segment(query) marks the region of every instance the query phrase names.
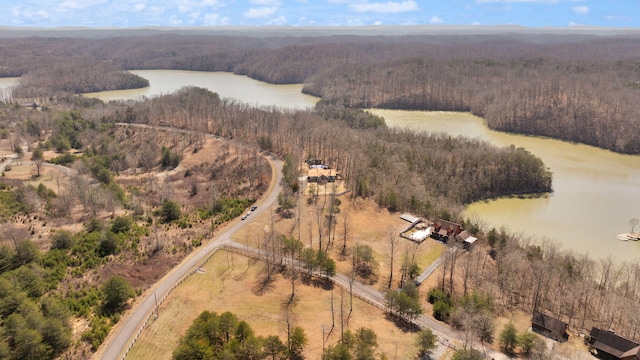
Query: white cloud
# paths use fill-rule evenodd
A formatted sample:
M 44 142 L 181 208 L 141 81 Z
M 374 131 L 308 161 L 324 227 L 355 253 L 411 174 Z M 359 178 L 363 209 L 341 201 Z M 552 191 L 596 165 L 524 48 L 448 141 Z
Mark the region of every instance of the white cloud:
M 347 24 L 347 26 L 363 26 L 364 24 L 361 19 L 357 19 L 353 18 L 355 19 L 348 19 Z M 341 24 L 337 24 L 338 26 L 343 25 Z
M 382 3 L 380 2 L 370 3 L 366 3 L 368 2 L 356 4 L 351 5 L 351 8 L 357 12 L 365 12 L 388 13 L 397 13 L 404 12 L 415 11 L 419 10 L 419 6 L 415 1 L 411 0 L 406 0 L 408 1 L 396 2 L 391 1 Z
M 280 0 L 251 0 L 250 3 L 255 5 L 268 6 L 279 6 L 282 4 Z
M 373 25 L 378 26 L 382 25 L 382 21 L 378 20 L 374 22 Z
M 577 14 L 585 14 L 589 13 L 590 10 L 589 7 L 585 6 L 574 6 L 573 8 L 572 6 L 572 11 Z
M 444 22 L 443 19 L 437 16 L 433 16 L 430 20 L 429 23 L 432 24 L 442 24 Z
M 608 21 L 621 22 L 631 21 L 633 19 L 629 16 L 612 15 L 608 15 L 603 18 Z
M 208 13 L 203 16 L 202 23 L 204 24 L 202 25 L 211 26 L 228 25 L 230 20 L 226 17 L 222 17 L 218 14 L 214 13 Z
M 275 7 L 268 7 L 252 8 L 248 10 L 248 11 L 244 13 L 244 16 L 251 19 L 256 18 L 267 17 L 273 15 L 276 11 L 277 13 L 278 7 L 273 6 Z
M 145 9 L 146 5 L 147 4 L 141 3 L 139 4 L 135 4 L 133 7 L 135 12 L 139 12 Z
M 71 10 L 78 10 L 101 5 L 106 4 L 106 0 L 89 0 L 85 1 L 65 0 L 58 5 L 58 9 L 62 11 Z
M 277 26 L 281 26 L 286 24 L 286 19 L 283 15 L 272 19 L 268 21 L 267 25 Z

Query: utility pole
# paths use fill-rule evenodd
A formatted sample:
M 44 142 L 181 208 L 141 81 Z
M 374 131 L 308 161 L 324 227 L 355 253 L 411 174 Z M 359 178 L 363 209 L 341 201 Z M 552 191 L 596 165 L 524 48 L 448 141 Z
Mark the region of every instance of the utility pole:
M 159 315 L 159 308 L 157 300 L 157 295 L 155 291 L 154 294 L 154 298 L 156 307 L 155 312 L 155 319 L 157 319 Z

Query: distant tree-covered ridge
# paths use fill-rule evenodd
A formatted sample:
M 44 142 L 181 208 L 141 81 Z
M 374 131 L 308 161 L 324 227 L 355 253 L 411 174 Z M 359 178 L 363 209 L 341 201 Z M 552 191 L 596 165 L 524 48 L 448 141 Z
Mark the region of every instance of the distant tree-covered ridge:
M 168 34 L 101 39 L 65 38 L 0 38 L 0 76 L 24 76 L 22 84 L 15 92 L 20 97 L 51 96 L 63 91 L 75 93 L 147 86 L 145 80 L 121 71 L 135 69 L 172 69 L 233 72 L 271 83 L 305 83 L 304 92 L 322 97 L 326 101 L 349 107 L 378 107 L 398 109 L 469 111 L 486 118 L 489 127 L 502 131 L 545 136 L 588 144 L 622 153 L 640 154 L 640 125 L 636 120 L 639 111 L 637 97 L 640 90 L 637 59 L 640 55 L 640 38 L 632 36 L 614 36 L 608 37 L 559 35 L 551 38 L 542 34 L 460 35 L 367 36 L 261 37 L 218 35 L 211 36 Z

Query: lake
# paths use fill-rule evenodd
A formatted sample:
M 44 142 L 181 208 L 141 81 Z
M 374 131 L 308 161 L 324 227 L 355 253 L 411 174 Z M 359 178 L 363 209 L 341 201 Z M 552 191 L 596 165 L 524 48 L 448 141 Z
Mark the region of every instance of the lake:
M 545 238 L 555 240 L 564 248 L 591 255 L 597 258 L 604 258 L 610 255 L 620 260 L 630 261 L 640 259 L 640 242 L 626 242 L 615 239 L 615 235 L 630 231 L 629 220 L 634 217 L 640 217 L 640 156 L 623 155 L 585 145 L 575 144 L 544 138 L 509 134 L 490 130 L 482 119 L 467 113 L 382 110 L 374 109 L 370 111 L 385 118 L 388 125 L 423 131 L 443 132 L 456 136 L 460 135 L 485 140 L 500 147 L 512 145 L 523 147 L 541 158 L 553 173 L 553 184 L 554 192 L 547 197 L 533 199 L 505 198 L 474 203 L 467 206 L 466 213 L 471 216 L 477 216 L 485 220 L 487 224 L 498 228 L 503 226 L 514 232 L 541 240 Z
M 421 131 L 445 132 L 454 136 L 461 135 L 485 140 L 497 146 L 507 146 L 511 144 L 525 148 L 542 159 L 554 174 L 553 181 L 554 192 L 548 196 L 534 199 L 506 198 L 474 203 L 467 206 L 466 213 L 483 219 L 488 226 L 505 227 L 514 232 L 540 240 L 547 238 L 556 241 L 564 248 L 591 255 L 596 258 L 614 257 L 619 260 L 630 261 L 640 259 L 640 242 L 626 242 L 617 240 L 614 235 L 630 231 L 629 219 L 640 216 L 640 156 L 622 155 L 592 147 L 543 138 L 509 134 L 493 131 L 486 127 L 484 120 L 467 113 L 406 111 L 372 109 L 371 112 L 384 117 L 389 126 L 405 127 Z M 164 70 L 146 70 L 133 72 L 149 80 L 150 88 L 87 94 L 107 101 L 114 100 L 139 99 L 172 92 L 184 86 L 191 85 L 207 88 L 225 98 L 235 98 L 250 104 L 294 108 L 305 108 L 314 106 L 318 99 L 301 93 L 302 85 L 272 85 L 229 73 Z
M 111 91 L 83 94 L 85 96 L 98 98 L 106 102 L 113 100 L 139 100 L 164 94 L 172 93 L 185 86 L 197 86 L 217 93 L 224 98 L 234 98 L 254 106 L 273 106 L 300 109 L 314 106 L 319 99 L 302 93 L 302 84 L 284 85 L 274 85 L 254 80 L 248 77 L 226 72 L 207 72 L 172 70 L 140 70 L 131 72 L 149 80 L 151 86 L 139 89 Z

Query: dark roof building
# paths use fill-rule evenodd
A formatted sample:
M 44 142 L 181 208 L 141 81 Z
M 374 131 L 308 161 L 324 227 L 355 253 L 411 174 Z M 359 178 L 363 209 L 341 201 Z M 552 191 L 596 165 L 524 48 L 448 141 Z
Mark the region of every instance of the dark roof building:
M 432 233 L 435 238 L 441 241 L 448 242 L 449 237 L 458 235 L 462 230 L 461 225 L 445 220 L 437 219 L 433 225 L 433 231 Z
M 557 341 L 568 341 L 568 336 L 567 332 L 568 324 L 561 321 L 546 314 L 534 310 L 532 318 L 532 330 L 537 333 Z
M 590 333 L 589 343 L 592 349 L 592 352 L 599 358 L 607 360 L 640 360 L 640 344 L 634 341 L 615 334 L 614 332 L 600 329 L 593 327 Z

